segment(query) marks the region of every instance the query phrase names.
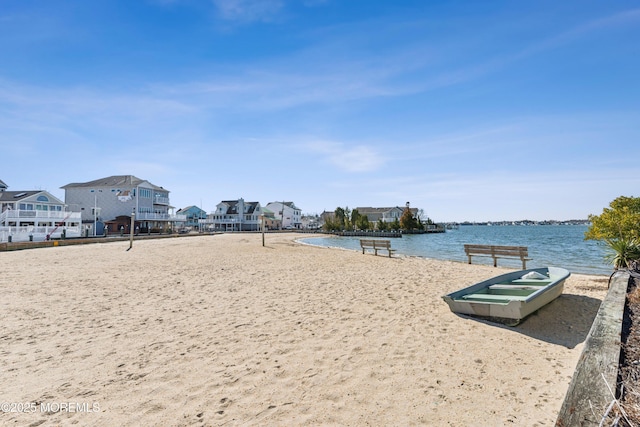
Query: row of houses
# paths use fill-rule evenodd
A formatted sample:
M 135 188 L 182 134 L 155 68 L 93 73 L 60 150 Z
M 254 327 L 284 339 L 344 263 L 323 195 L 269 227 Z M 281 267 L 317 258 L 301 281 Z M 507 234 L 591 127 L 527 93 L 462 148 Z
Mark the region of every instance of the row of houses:
M 286 229 L 319 228 L 325 218 L 334 212 L 325 212 L 318 218 L 303 218 L 302 211 L 293 202 L 275 201 L 262 206 L 259 202 L 248 202 L 243 199 L 220 201 L 213 212 L 208 213 L 197 206 L 190 206 L 177 210 L 170 204 L 169 190 L 132 175 L 117 175 L 86 182 L 71 183 L 61 187 L 65 193 L 65 201 L 60 200 L 45 190 L 19 191 L 9 191 L 7 185 L 0 179 L 0 242 L 56 239 L 107 235 L 113 233 L 129 233 L 132 226 L 139 233 L 195 230 L 204 231 L 257 231 L 263 229 Z M 375 223 L 379 221 L 392 222 L 402 217 L 403 207 L 382 208 L 358 207 L 358 213 L 367 216 L 370 222 Z
M 246 202 L 242 199 L 219 202 L 214 213 L 208 214 L 199 208 L 192 206 L 176 211 L 170 202 L 169 190 L 132 175 L 118 175 L 85 182 L 74 182 L 61 187 L 65 192 L 64 202 L 45 190 L 19 191 L 9 191 L 7 184 L 0 180 L 0 242 L 13 241 L 42 240 L 105 235 L 111 233 L 129 233 L 133 223 L 136 232 L 163 232 L 195 228 L 200 230 L 255 231 L 264 226 L 268 228 L 302 228 L 301 211 L 293 202 L 272 202 L 263 207 L 257 202 Z
M 222 231 L 256 231 L 261 230 L 263 226 L 267 229 L 299 229 L 303 227 L 302 212 L 293 202 L 270 202 L 264 207 L 258 202 L 247 202 L 242 198 L 235 200 L 228 200 L 218 203 L 214 212 L 208 213 L 194 205 L 177 211 L 178 214 L 183 214 L 187 217 L 183 225 L 188 228 Z

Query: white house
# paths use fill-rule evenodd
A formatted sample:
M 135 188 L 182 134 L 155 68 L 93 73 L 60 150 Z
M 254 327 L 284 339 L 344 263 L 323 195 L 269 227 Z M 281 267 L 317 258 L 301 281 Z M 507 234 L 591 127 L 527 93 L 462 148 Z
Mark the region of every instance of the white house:
M 186 215 L 175 215 L 169 199 L 169 191 L 132 175 L 120 175 L 103 178 L 88 182 L 68 184 L 60 188 L 65 189 L 65 201 L 71 209 L 81 213 L 83 224 L 92 230 L 90 234 L 103 235 L 103 226 L 107 226 L 110 232 L 118 231 L 122 227 L 127 233 L 130 225 L 131 214 L 135 212 L 135 226 L 140 228 L 140 231 L 157 230 L 166 230 L 176 224 L 186 222 Z
M 237 200 L 221 201 L 216 207 L 216 211 L 208 215 L 206 221 L 207 227 L 217 230 L 230 231 L 260 231 L 261 217 L 263 210 L 259 202 L 246 202 L 241 198 Z
M 295 228 L 298 229 L 302 227 L 302 214 L 300 208 L 295 206 L 294 202 L 271 202 L 266 205 L 266 208 L 274 212 L 276 218 L 280 218 L 282 223 L 282 228 L 287 229 Z
M 398 221 L 402 216 L 404 209 L 396 206 L 397 207 L 382 207 L 378 208 L 370 207 L 358 207 L 353 210 L 357 210 L 360 215 L 367 216 L 370 223 L 376 223 L 381 220 L 388 223 L 393 222 L 397 219 Z
M 29 191 L 8 191 L 5 183 L 0 180 L 0 242 L 36 241 L 42 241 L 54 238 L 70 237 L 81 237 L 81 217 L 79 212 L 71 212 L 63 202 L 48 192 L 39 190 Z

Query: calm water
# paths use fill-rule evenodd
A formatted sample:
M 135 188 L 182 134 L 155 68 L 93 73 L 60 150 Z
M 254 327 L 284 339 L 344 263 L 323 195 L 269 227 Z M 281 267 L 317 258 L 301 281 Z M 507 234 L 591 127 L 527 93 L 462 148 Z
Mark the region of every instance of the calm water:
M 527 268 L 554 266 L 565 268 L 574 273 L 601 275 L 610 275 L 614 268 L 603 259 L 607 252 L 601 243 L 593 241 L 584 241 L 584 234 L 588 227 L 577 225 L 538 225 L 536 226 L 462 226 L 457 230 L 449 230 L 445 233 L 413 235 L 405 235 L 401 238 L 391 239 L 392 246 L 399 254 L 446 260 L 451 260 L 467 262 L 467 258 L 464 252 L 463 244 L 487 244 L 517 246 L 527 246 L 531 260 L 527 262 Z M 323 237 L 305 238 L 301 240 L 313 245 L 360 250 L 359 237 L 337 237 L 328 235 Z M 521 260 L 499 259 L 498 266 L 521 268 Z M 473 257 L 473 263 L 492 265 L 492 258 Z

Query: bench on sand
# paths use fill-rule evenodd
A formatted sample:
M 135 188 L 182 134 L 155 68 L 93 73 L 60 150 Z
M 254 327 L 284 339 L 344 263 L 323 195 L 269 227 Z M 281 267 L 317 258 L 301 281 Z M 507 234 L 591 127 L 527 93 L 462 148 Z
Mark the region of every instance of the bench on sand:
M 391 247 L 390 240 L 368 239 L 360 239 L 360 243 L 362 250 L 363 254 L 365 254 L 365 249 L 369 249 L 373 250 L 375 255 L 377 255 L 378 250 L 386 250 L 390 258 L 394 251 Z
M 468 257 L 468 262 L 470 265 L 472 256 L 484 256 L 493 258 L 494 267 L 497 267 L 497 258 L 509 258 L 520 259 L 522 262 L 522 270 L 526 269 L 526 261 L 532 259 L 528 257 L 528 248 L 523 246 L 508 246 L 486 245 L 481 245 L 465 244 L 464 246 L 465 252 Z

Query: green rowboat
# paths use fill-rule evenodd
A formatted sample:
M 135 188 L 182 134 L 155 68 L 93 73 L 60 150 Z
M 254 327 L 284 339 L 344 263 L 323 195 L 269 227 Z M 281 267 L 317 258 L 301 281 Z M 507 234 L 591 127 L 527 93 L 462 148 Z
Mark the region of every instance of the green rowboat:
M 487 318 L 511 325 L 516 325 L 523 319 L 558 297 L 562 294 L 565 280 L 570 276 L 570 272 L 566 269 L 554 267 L 544 267 L 506 273 L 443 296 L 444 301 L 448 304 L 452 312 Z

